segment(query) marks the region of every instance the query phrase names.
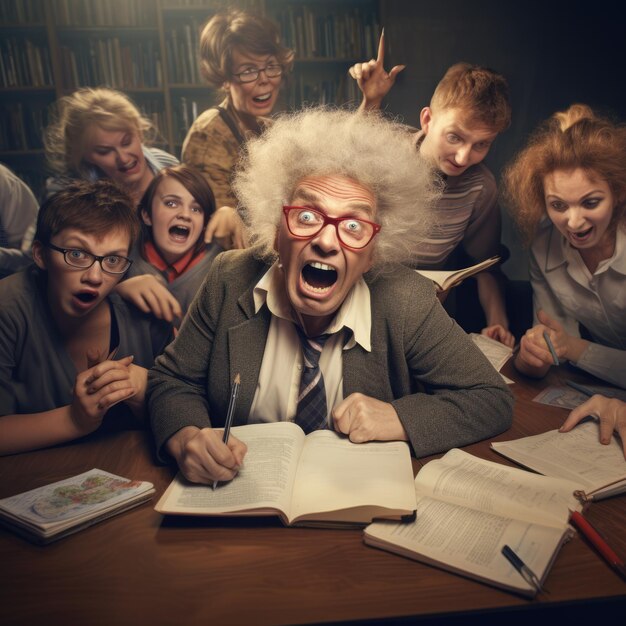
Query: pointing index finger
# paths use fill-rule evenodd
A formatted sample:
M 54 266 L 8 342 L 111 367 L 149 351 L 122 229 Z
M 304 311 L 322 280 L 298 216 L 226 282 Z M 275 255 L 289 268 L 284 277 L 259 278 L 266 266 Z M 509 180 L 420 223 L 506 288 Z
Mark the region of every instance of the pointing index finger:
M 379 39 L 379 43 L 377 57 L 377 63 L 382 64 L 383 64 L 384 60 L 384 49 L 385 39 L 384 28 L 383 28 Z

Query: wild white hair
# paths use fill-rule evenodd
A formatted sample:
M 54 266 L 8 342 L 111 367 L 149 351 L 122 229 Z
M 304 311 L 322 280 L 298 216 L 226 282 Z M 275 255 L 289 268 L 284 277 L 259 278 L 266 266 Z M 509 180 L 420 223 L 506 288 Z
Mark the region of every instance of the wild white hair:
M 377 201 L 375 220 L 383 226 L 375 240 L 374 263 L 378 266 L 392 262 L 410 262 L 433 227 L 436 218 L 432 206 L 441 195 L 439 178 L 419 155 L 406 128 L 379 115 L 356 113 L 352 111 L 316 107 L 278 117 L 274 124 L 259 137 L 249 141 L 234 178 L 233 186 L 239 200 L 239 210 L 247 226 L 249 242 L 260 246 L 260 254 L 269 260 L 276 257 L 274 242 L 282 217 L 282 205 L 289 204 L 298 181 L 310 176 L 344 175 L 372 189 Z

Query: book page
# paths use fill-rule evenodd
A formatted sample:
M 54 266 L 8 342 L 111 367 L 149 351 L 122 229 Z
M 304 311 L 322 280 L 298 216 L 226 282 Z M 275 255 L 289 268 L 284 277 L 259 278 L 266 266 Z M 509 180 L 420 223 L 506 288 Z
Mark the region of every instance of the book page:
M 379 508 L 386 507 L 392 511 L 404 511 L 405 515 L 415 510 L 415 493 L 413 483 L 413 474 L 409 446 L 404 442 L 372 442 L 361 444 L 350 443 L 349 439 L 332 431 L 324 430 L 308 434 L 303 448 L 295 483 L 291 514 L 293 520 L 312 514 L 314 519 L 328 519 L 333 520 L 350 519 L 350 516 L 333 515 L 323 516 L 324 512 L 347 510 L 353 508 L 375 506 Z
M 548 476 L 560 477 L 576 482 L 581 490 L 590 491 L 621 479 L 626 481 L 626 464 L 620 442 L 614 435 L 609 445 L 602 445 L 599 441 L 599 425 L 594 421 L 589 421 L 578 425 L 569 433 L 561 433 L 556 430 L 552 430 L 545 433 L 507 442 L 494 442 L 490 446 L 501 454 L 523 465 Z
M 512 355 L 512 349 L 505 345 L 485 335 L 474 333 L 469 333 L 469 335 L 472 340 L 495 369 L 499 371 Z
M 441 290 L 445 290 L 459 283 L 466 278 L 475 274 L 495 264 L 500 260 L 500 256 L 495 256 L 469 267 L 456 270 L 435 270 L 417 269 L 416 271 L 423 276 L 433 281 Z
M 415 481 L 417 494 L 431 497 L 485 512 L 526 521 L 563 528 L 567 523 L 570 510 L 581 510 L 581 504 L 572 494 L 580 487 L 576 483 L 540 476 L 527 471 L 480 459 L 458 449 L 452 449 L 441 459 L 429 462 L 419 471 Z
M 213 490 L 211 485 L 190 484 L 179 473 L 154 509 L 162 513 L 181 514 L 213 515 L 249 511 L 271 513 L 288 512 L 299 455 L 305 435 L 299 426 L 288 422 L 277 422 L 233 427 L 230 433 L 247 444 L 248 448 L 243 465 L 238 474 L 232 481 L 221 483 Z
M 509 545 L 536 574 L 540 580 L 544 578 L 563 540 L 570 533 L 563 528 L 549 527 L 482 512 L 429 498 L 418 496 L 416 520 L 407 525 L 390 522 L 376 522 L 365 528 L 365 540 L 367 544 L 386 549 L 487 582 L 532 595 L 534 590 L 511 565 L 501 552 L 503 545 Z

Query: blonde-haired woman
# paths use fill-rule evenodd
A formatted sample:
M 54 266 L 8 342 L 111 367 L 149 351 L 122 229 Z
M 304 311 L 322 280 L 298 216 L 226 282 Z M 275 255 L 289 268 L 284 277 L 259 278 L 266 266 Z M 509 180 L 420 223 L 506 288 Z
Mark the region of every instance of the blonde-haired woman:
M 555 114 L 537 129 L 526 146 L 504 172 L 505 188 L 512 214 L 530 247 L 530 274 L 534 297 L 535 324 L 522 339 L 515 363 L 518 370 L 529 376 L 543 377 L 557 360 L 570 362 L 580 368 L 609 382 L 626 388 L 626 127 L 598 116 L 587 105 L 575 104 L 565 111 Z M 555 355 L 551 353 L 546 337 L 551 341 Z
M 57 102 L 55 120 L 45 129 L 44 140 L 48 163 L 57 176 L 47 182 L 48 196 L 65 186 L 69 179 L 97 180 L 103 178 L 111 179 L 127 192 L 134 201 L 138 203 L 155 174 L 164 167 L 175 165 L 179 162 L 175 157 L 159 149 L 147 146 L 155 132 L 150 121 L 144 117 L 130 99 L 119 91 L 102 88 L 81 88 Z
M 91 182 L 101 179 L 110 179 L 127 193 L 137 206 L 157 173 L 164 168 L 178 164 L 178 160 L 163 150 L 147 145 L 158 132 L 125 94 L 112 89 L 100 87 L 96 88 L 82 88 L 57 101 L 56 118 L 46 129 L 44 137 L 47 160 L 57 176 L 48 180 L 46 185 L 48 197 L 66 187 L 73 178 Z M 183 315 L 180 304 L 164 285 L 153 276 L 147 274 L 126 279 L 116 287 L 117 293 L 134 304 L 143 311 L 170 322 Z

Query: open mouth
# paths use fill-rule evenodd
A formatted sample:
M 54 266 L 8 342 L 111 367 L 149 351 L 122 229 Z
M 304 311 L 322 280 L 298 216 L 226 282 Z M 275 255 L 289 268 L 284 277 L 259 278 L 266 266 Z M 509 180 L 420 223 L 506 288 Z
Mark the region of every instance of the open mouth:
M 120 172 L 126 172 L 131 170 L 137 165 L 138 161 L 139 160 L 135 159 L 132 162 L 126 165 L 122 166 L 118 168 Z
M 92 302 L 96 299 L 98 294 L 94 292 L 81 292 L 74 295 L 78 299 L 82 302 L 87 304 Z
M 573 233 L 571 233 L 571 236 L 575 239 L 579 239 L 581 240 L 586 238 L 591 232 L 593 228 L 592 226 L 584 231 Z
M 188 227 L 180 225 L 173 225 L 169 230 L 169 235 L 174 241 L 182 243 L 186 242 L 189 237 L 190 233 L 190 229 Z
M 336 269 L 328 265 L 318 262 L 314 262 L 305 265 L 302 270 L 302 277 L 305 284 L 314 291 L 323 292 L 331 288 L 336 283 L 338 276 Z
M 253 97 L 253 100 L 258 103 L 264 103 L 270 100 L 271 98 L 271 93 L 266 93 L 268 94 Z

